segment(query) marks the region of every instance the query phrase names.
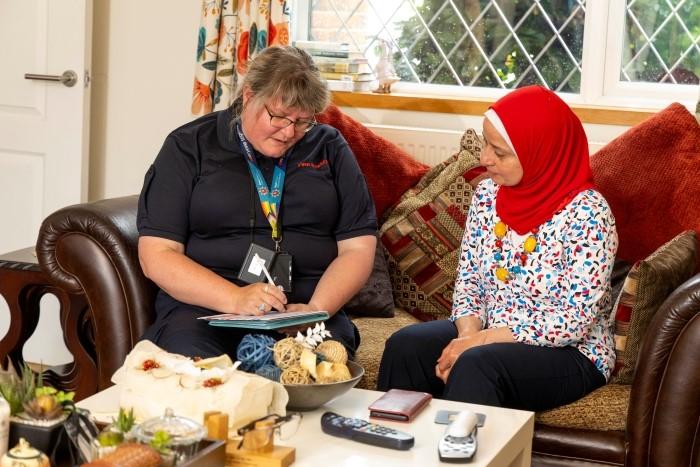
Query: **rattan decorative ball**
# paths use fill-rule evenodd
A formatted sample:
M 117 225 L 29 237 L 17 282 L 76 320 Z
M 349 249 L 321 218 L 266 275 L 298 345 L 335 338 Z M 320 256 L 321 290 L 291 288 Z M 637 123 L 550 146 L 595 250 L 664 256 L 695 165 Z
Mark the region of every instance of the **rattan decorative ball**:
M 302 345 L 293 338 L 289 337 L 276 342 L 273 349 L 273 357 L 276 365 L 283 370 L 298 364 L 302 352 L 304 348 Z
M 340 342 L 332 340 L 327 340 L 320 343 L 315 349 L 316 353 L 323 355 L 324 359 L 328 362 L 345 364 L 348 358 L 346 349 Z
M 299 385 L 310 384 L 312 381 L 309 372 L 305 369 L 297 365 L 294 365 L 282 371 L 280 378 L 280 382 L 284 384 L 290 384 Z

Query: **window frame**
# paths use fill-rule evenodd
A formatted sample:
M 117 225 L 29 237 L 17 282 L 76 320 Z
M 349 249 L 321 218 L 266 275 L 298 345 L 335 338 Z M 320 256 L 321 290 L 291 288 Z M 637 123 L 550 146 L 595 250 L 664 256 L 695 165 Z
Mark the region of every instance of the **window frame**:
M 594 108 L 599 108 L 598 116 L 611 124 L 640 121 L 651 113 L 665 107 L 673 101 L 677 101 L 694 111 L 698 96 L 698 85 L 648 83 L 631 83 L 620 80 L 626 1 L 622 0 L 586 0 L 586 14 L 584 30 L 582 61 L 581 88 L 579 94 L 559 93 L 565 101 L 588 116 L 595 115 Z M 492 102 L 509 92 L 505 89 L 398 82 L 392 86 L 392 91 L 401 97 L 400 101 L 406 106 L 410 99 L 425 99 L 424 103 L 414 102 L 405 110 L 428 111 L 429 102 L 450 113 L 449 109 L 479 107 L 479 102 Z M 292 21 L 291 28 L 293 38 L 307 37 L 310 20 L 311 0 L 291 0 Z M 387 99 L 369 99 L 371 93 L 334 92 L 335 100 L 340 100 L 345 105 L 362 102 L 364 107 L 385 108 Z M 352 94 L 368 94 L 368 96 L 352 98 Z

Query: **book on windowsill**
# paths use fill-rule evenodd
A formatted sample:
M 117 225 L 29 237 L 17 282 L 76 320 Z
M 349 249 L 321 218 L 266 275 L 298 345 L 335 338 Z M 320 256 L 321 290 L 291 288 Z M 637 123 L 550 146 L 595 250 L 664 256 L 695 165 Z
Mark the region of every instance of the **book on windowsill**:
M 315 61 L 320 72 L 324 73 L 328 72 L 329 73 L 373 73 L 368 63 L 356 63 L 334 62 L 321 62 Z
M 359 81 L 337 80 L 326 80 L 326 82 L 330 91 L 364 92 L 371 91 L 376 88 L 378 84 L 376 80 L 368 81 Z
M 329 313 L 325 311 L 297 311 L 295 312 L 272 312 L 261 316 L 226 314 L 220 314 L 202 317 L 197 318 L 207 321 L 210 326 L 269 330 L 282 328 L 323 321 L 329 319 Z
M 338 51 L 342 51 L 346 52 L 350 50 L 350 46 L 349 43 L 341 42 L 319 41 L 307 40 L 294 40 L 294 46 L 305 50 L 315 50 Z
M 294 45 L 299 48 L 304 50 L 315 59 L 319 58 L 324 59 L 360 60 L 366 59 L 361 51 L 351 50 L 349 44 L 345 43 L 340 43 L 316 41 L 295 41 Z
M 327 57 L 312 57 L 320 72 L 345 73 L 372 73 L 372 70 L 366 58 L 356 59 L 328 58 Z
M 375 79 L 374 74 L 372 73 L 349 73 L 327 72 L 321 72 L 322 77 L 327 80 L 353 81 L 360 82 L 367 81 L 371 81 Z

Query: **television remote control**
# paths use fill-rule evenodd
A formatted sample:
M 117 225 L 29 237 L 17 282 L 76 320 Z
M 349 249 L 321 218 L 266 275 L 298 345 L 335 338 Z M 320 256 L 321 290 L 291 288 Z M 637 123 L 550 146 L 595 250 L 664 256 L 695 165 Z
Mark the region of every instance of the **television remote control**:
M 376 424 L 371 423 L 362 419 L 345 417 L 332 412 L 325 412 L 321 418 L 321 425 L 323 432 L 334 436 L 346 438 L 355 441 L 382 447 L 400 450 L 409 450 L 414 444 L 414 437 L 407 433 L 401 432 L 392 428 Z

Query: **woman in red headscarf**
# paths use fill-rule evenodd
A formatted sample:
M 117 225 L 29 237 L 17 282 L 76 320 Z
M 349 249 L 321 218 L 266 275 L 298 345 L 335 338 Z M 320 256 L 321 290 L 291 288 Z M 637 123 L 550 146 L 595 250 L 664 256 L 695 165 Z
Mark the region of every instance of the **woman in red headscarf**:
M 589 164 L 587 139 L 580 121 L 555 93 L 535 85 L 515 90 L 496 102 L 486 113 L 483 125 L 484 146 L 479 160 L 490 176 L 476 188 L 465 228 L 450 320 L 421 323 L 400 330 L 387 341 L 380 368 L 378 389 L 398 388 L 424 391 L 445 399 L 537 411 L 568 404 L 607 382 L 615 361 L 612 330 L 610 278 L 618 243 L 614 219 L 605 198 L 595 189 Z

